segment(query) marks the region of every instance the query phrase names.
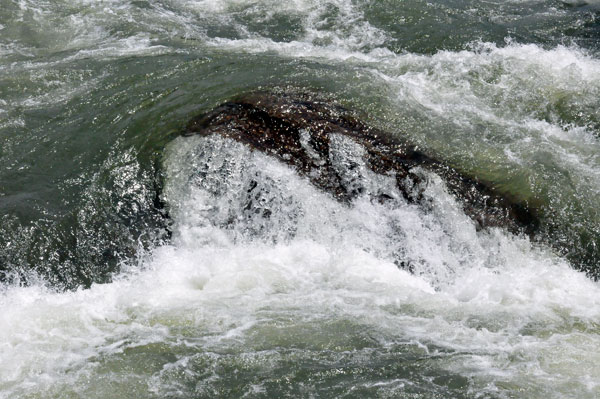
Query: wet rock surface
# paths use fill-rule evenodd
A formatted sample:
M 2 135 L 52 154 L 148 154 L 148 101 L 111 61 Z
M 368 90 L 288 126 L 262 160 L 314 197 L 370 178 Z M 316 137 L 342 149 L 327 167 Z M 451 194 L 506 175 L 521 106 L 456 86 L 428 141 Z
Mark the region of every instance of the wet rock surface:
M 423 170 L 433 172 L 443 178 L 447 187 L 462 203 L 465 213 L 471 217 L 479 228 L 492 227 L 503 227 L 514 233 L 522 233 L 533 236 L 539 228 L 540 223 L 535 211 L 529 204 L 494 190 L 492 185 L 461 173 L 443 162 L 433 158 L 402 139 L 364 124 L 341 106 L 325 101 L 317 100 L 306 94 L 279 94 L 260 92 L 242 96 L 225 103 L 208 113 L 193 118 L 185 129 L 185 134 L 220 135 L 234 139 L 247 145 L 253 149 L 267 153 L 292 166 L 319 188 L 330 193 L 340 201 L 349 201 L 360 195 L 369 195 L 374 200 L 384 202 L 391 199 L 387 193 L 372 192 L 355 181 L 352 176 L 361 173 L 360 168 L 365 167 L 377 174 L 395 176 L 398 190 L 408 202 L 419 203 L 423 201 L 421 193 L 424 178 Z M 364 161 L 362 165 L 351 159 L 339 159 L 344 152 L 334 150 L 341 145 L 359 146 Z

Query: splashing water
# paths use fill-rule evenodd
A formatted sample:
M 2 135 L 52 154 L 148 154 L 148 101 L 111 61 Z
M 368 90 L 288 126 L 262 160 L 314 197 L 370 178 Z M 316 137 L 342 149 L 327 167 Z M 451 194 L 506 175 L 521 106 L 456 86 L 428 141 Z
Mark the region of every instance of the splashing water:
M 597 269 L 599 190 L 600 73 L 597 2 L 332 1 L 76 1 L 4 0 L 0 10 L 0 277 L 6 280 L 0 288 L 0 398 L 67 398 L 312 397 L 595 398 L 600 392 L 599 285 L 571 267 L 574 260 Z M 547 232 L 565 245 L 559 252 L 498 229 L 477 231 L 438 177 L 422 171 L 427 207 L 407 204 L 395 190 L 394 180 L 361 167 L 361 148 L 339 137 L 331 154 L 347 182 L 388 194 L 393 200 L 381 205 L 363 196 L 343 205 L 316 188 L 290 168 L 227 138 L 173 137 L 190 116 L 260 86 L 317 90 L 362 113 L 370 123 L 408 139 L 461 170 L 493 182 L 497 190 L 542 203 Z M 349 161 L 360 166 L 351 170 L 342 166 Z M 171 219 L 164 220 L 163 201 Z

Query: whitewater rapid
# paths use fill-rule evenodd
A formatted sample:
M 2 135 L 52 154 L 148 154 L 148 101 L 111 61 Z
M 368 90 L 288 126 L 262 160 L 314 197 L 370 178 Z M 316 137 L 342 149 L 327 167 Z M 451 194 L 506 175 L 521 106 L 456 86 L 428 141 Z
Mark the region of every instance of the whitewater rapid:
M 167 157 L 168 184 L 165 193 L 174 220 L 172 243 L 155 248 L 137 266 L 123 272 L 112 283 L 60 294 L 41 286 L 5 288 L 0 298 L 1 316 L 0 396 L 4 398 L 27 397 L 44 392 L 50 397 L 115 395 L 114 384 L 129 392 L 136 386 L 150 397 L 186 397 L 192 393 L 208 395 L 226 376 L 216 371 L 205 377 L 206 369 L 220 368 L 224 357 L 244 358 L 261 352 L 260 367 L 277 375 L 281 361 L 297 350 L 305 363 L 320 362 L 314 350 L 341 354 L 370 352 L 374 358 L 399 345 L 430 358 L 431 368 L 462 376 L 466 390 L 503 397 L 516 388 L 531 397 L 595 397 L 598 387 L 600 287 L 547 250 L 498 229 L 478 231 L 436 176 L 429 176 L 425 194 L 430 204 L 427 210 L 405 203 L 391 179 L 363 171 L 355 177 L 370 190 L 386 190 L 396 200 L 384 205 L 361 197 L 348 206 L 322 193 L 288 167 L 226 138 L 179 138 L 170 145 Z M 363 382 L 382 385 L 382 392 L 400 392 L 411 380 L 392 381 L 374 376 Z M 360 163 L 360 149 L 345 146 L 340 149 L 344 156 Z M 204 380 L 206 391 L 186 389 L 185 378 Z M 244 390 L 265 390 L 268 379 L 259 378 Z M 412 266 L 412 273 L 399 266 L 399 259 Z M 131 356 L 139 360 L 132 364 L 125 360 Z
M 585 13 L 573 20 L 571 9 L 558 2 L 456 2 L 370 2 L 345 0 L 245 1 L 81 1 L 0 0 L 0 262 L 6 262 L 11 279 L 0 286 L 0 399 L 33 398 L 343 397 L 398 396 L 476 398 L 597 398 L 600 391 L 600 286 L 570 264 L 567 255 L 497 228 L 478 231 L 437 176 L 423 172 L 426 207 L 406 203 L 396 191 L 393 177 L 374 175 L 365 168 L 346 172 L 367 190 L 386 192 L 393 201 L 382 205 L 363 197 L 342 205 L 287 167 L 238 143 L 221 138 L 179 137 L 163 145 L 198 109 L 206 111 L 234 95 L 261 87 L 298 88 L 322 92 L 351 108 L 375 126 L 406 138 L 461 170 L 493 182 L 496 189 L 544 204 L 547 218 L 563 229 L 556 237 L 576 249 L 579 237 L 599 237 L 600 211 L 600 61 L 596 50 L 555 34 L 596 20 Z M 136 256 L 118 256 L 118 271 L 104 283 L 64 291 L 39 270 L 67 274 L 80 266 L 96 281 L 92 271 L 105 269 L 104 246 L 137 248 Z M 127 228 L 154 205 L 154 160 L 164 181 L 160 197 L 168 210 L 171 239 L 147 242 Z M 361 164 L 360 149 L 340 139 L 336 162 Z M 566 2 L 568 7 L 593 7 L 597 2 Z M 452 26 L 452 32 L 435 33 L 438 26 Z

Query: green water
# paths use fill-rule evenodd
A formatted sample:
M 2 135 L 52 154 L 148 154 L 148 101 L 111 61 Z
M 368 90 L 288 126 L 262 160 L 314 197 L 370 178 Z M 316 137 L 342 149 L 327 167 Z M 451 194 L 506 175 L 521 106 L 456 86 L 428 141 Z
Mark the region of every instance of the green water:
M 597 1 L 312 1 L 86 1 L 0 0 L 0 281 L 0 307 L 0 398 L 133 397 L 474 397 L 595 397 L 598 392 L 598 286 L 576 269 L 598 277 L 600 249 L 600 5 Z M 348 211 L 298 183 L 284 195 L 316 213 L 315 195 L 332 232 L 310 219 L 301 238 L 267 244 L 248 236 L 249 226 L 192 234 L 203 211 L 192 204 L 209 200 L 174 183 L 179 173 L 197 173 L 178 164 L 202 152 L 185 155 L 191 144 L 174 140 L 189 119 L 238 94 L 262 88 L 311 92 L 339 102 L 370 123 L 402 136 L 468 174 L 490 181 L 498 189 L 541 208 L 544 240 L 537 244 L 496 231 L 475 233 L 433 184 L 440 210 L 429 214 L 398 214 L 358 203 Z M 398 251 L 413 259 L 423 273 L 413 277 L 386 266 Z M 287 173 L 252 157 L 258 173 Z M 230 187 L 242 187 L 247 176 L 241 174 Z M 288 220 L 271 228 L 281 235 Z M 286 276 L 272 277 L 275 269 L 287 270 Z M 232 159 L 247 157 L 235 149 Z

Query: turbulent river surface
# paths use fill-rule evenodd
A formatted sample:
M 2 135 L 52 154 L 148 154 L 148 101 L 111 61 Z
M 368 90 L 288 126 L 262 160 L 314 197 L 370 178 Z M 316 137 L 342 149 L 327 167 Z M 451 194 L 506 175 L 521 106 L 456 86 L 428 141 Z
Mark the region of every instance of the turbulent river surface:
M 600 224 L 600 3 L 596 0 L 428 0 L 195 0 L 0 0 L 0 398 L 230 398 L 335 397 L 358 398 L 600 398 Z M 370 201 L 365 195 L 342 204 L 281 162 L 227 138 L 179 135 L 188 120 L 238 95 L 262 89 L 311 93 L 344 105 L 369 124 L 403 138 L 464 173 L 492 182 L 496 190 L 539 206 L 549 240 L 538 241 L 497 228 L 478 229 L 436 174 L 426 175 L 425 208 L 399 199 L 392 205 Z M 356 177 L 368 190 L 394 189 L 390 179 L 365 172 Z M 340 165 L 361 155 L 346 145 Z

